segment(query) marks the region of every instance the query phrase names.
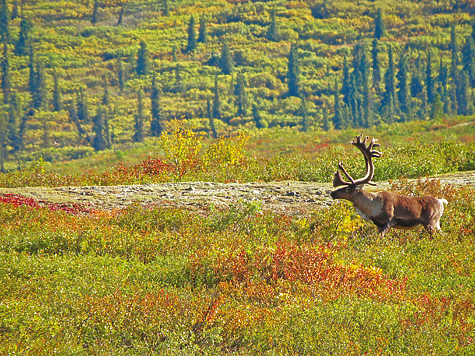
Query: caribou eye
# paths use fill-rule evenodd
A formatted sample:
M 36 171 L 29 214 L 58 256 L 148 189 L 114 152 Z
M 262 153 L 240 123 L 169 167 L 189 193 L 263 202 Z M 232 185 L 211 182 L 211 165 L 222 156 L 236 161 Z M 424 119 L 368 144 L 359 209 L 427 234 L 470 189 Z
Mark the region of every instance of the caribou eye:
M 351 191 L 351 187 L 346 187 L 345 191 L 348 192 L 350 192 Z

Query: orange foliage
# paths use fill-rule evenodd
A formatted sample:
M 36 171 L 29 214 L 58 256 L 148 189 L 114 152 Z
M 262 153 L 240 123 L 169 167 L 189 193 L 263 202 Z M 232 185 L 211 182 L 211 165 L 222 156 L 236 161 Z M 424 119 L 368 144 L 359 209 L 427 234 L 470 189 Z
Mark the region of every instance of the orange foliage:
M 228 282 L 226 290 L 236 298 L 243 299 L 261 304 L 272 304 L 272 300 L 284 290 L 289 289 L 306 294 L 317 295 L 327 300 L 335 299 L 350 294 L 374 298 L 378 300 L 401 299 L 405 296 L 406 281 L 388 278 L 379 269 L 365 267 L 357 265 L 347 265 L 335 261 L 333 255 L 340 246 L 315 246 L 311 244 L 298 245 L 292 242 L 284 241 L 278 244 L 275 251 L 265 250 L 259 250 L 253 253 L 246 252 L 243 247 L 237 247 L 230 253 L 225 253 L 210 261 L 207 251 L 203 251 L 190 257 L 189 267 L 192 276 L 202 275 L 207 270 L 212 269 L 215 280 Z

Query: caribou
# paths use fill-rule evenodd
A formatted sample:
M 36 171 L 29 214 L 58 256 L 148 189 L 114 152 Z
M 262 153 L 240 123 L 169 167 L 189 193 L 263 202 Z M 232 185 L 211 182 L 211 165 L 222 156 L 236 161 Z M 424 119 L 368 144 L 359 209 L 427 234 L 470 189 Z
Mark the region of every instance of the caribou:
M 431 239 L 436 231 L 440 229 L 440 219 L 444 210 L 444 206 L 448 200 L 436 198 L 432 196 L 414 197 L 409 197 L 386 191 L 371 192 L 364 189 L 364 184 L 375 185 L 372 181 L 374 174 L 374 167 L 372 159 L 381 157 L 382 153 L 373 148 L 380 146 L 375 137 L 366 145 L 368 138 L 361 135 L 350 143 L 360 150 L 365 159 L 366 173 L 364 177 L 355 181 L 339 161 L 338 167 L 350 181 L 345 181 L 338 170 L 334 173 L 333 187 L 339 189 L 333 190 L 330 194 L 333 199 L 342 199 L 350 201 L 359 215 L 366 221 L 374 223 L 382 237 L 392 228 L 401 229 L 419 229 L 423 227 L 428 232 Z

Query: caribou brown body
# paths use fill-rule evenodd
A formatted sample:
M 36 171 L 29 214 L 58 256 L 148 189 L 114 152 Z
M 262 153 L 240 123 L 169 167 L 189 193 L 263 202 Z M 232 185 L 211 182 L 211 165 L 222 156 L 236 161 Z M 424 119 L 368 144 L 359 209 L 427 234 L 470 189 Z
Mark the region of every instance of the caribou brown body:
M 374 223 L 377 227 L 382 237 L 392 228 L 403 229 L 417 229 L 424 227 L 429 233 L 431 237 L 434 232 L 440 229 L 440 225 L 439 221 L 444 211 L 444 205 L 448 202 L 444 199 L 439 199 L 431 196 L 417 197 L 409 197 L 396 194 L 388 191 L 374 192 L 367 191 L 362 187 L 366 184 L 375 185 L 371 181 L 374 174 L 374 166 L 371 158 L 381 156 L 380 152 L 373 150 L 374 147 L 379 146 L 376 139 L 372 139 L 368 146 L 366 146 L 367 136 L 362 141 L 362 136 L 358 136 L 351 144 L 355 146 L 363 153 L 366 164 L 366 173 L 365 177 L 358 180 L 354 180 L 343 167 L 340 161 L 338 165 L 341 171 L 348 177 L 349 181 L 344 181 L 341 176 L 338 170 L 334 176 L 333 187 L 342 187 L 333 191 L 330 194 L 333 199 L 344 199 L 351 202 L 360 216 L 365 220 Z

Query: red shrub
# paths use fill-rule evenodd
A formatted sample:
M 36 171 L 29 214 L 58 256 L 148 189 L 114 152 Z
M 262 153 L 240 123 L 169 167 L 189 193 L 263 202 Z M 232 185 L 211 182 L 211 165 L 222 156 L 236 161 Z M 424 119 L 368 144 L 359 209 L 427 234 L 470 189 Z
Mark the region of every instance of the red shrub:
M 85 213 L 91 213 L 96 211 L 87 207 L 83 204 L 73 203 L 52 203 L 40 201 L 36 200 L 36 199 L 14 194 L 6 194 L 1 196 L 0 197 L 0 203 L 7 204 L 12 204 L 15 206 L 26 206 L 31 207 L 36 209 L 43 208 L 47 208 L 52 211 L 64 211 L 68 213 L 74 214 Z

